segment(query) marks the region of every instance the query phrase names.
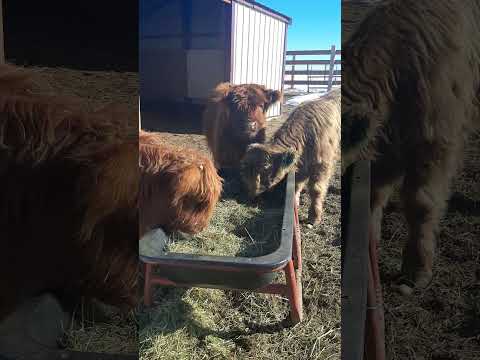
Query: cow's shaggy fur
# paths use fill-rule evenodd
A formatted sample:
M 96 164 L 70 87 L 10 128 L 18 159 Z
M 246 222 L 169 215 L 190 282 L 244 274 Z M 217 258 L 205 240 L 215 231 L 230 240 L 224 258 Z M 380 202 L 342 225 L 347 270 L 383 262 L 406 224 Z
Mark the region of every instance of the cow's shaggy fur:
M 193 149 L 181 148 L 165 144 L 159 134 L 141 131 L 139 140 L 140 170 L 141 174 L 140 187 L 140 237 L 153 228 L 160 227 L 167 231 L 180 231 L 193 234 L 199 232 L 207 226 L 222 190 L 222 180 L 218 175 L 213 163 L 210 158 Z
M 301 191 L 307 182 L 311 199 L 308 220 L 312 224 L 318 224 L 321 220 L 323 209 L 323 204 L 328 188 L 329 183 L 339 156 L 340 138 L 340 114 L 341 92 L 340 87 L 332 90 L 319 99 L 302 104 L 294 110 L 286 121 L 267 144 L 250 144 L 241 165 L 241 174 L 251 196 L 256 196 L 278 184 L 290 171 L 295 170 L 296 174 L 296 201 L 299 202 Z
M 372 159 L 372 207 L 376 237 L 380 236 L 380 226 L 384 207 L 396 183 L 401 183 L 405 212 L 409 226 L 409 237 L 404 250 L 400 291 L 408 295 L 414 287 L 424 287 L 431 281 L 436 233 L 450 193 L 450 185 L 462 162 L 465 135 L 479 123 L 480 47 L 479 25 L 480 5 L 477 1 L 449 0 L 427 1 L 393 0 L 378 6 L 366 17 L 344 47 L 343 61 L 342 144 L 342 170 L 358 159 Z
M 217 168 L 238 167 L 241 159 L 245 152 L 247 146 L 252 143 L 264 143 L 266 139 L 266 113 L 271 105 L 281 100 L 282 95 L 279 91 L 267 89 L 263 86 L 255 84 L 234 85 L 227 83 L 221 83 L 213 90 L 203 116 L 204 135 L 206 135 L 209 147 L 212 152 Z
M 30 95 L 24 81 L 28 76 L 24 73 L 14 82 L 11 69 L 0 67 L 0 207 L 1 249 L 0 254 L 0 287 L 5 290 L 0 293 L 0 319 L 12 311 L 19 303 L 30 296 L 49 291 L 73 305 L 83 296 L 97 299 L 111 305 L 130 308 L 136 304 L 136 289 L 138 249 L 138 171 L 133 171 L 138 165 L 138 139 L 135 118 L 117 114 L 110 116 L 106 110 L 95 114 L 82 112 L 78 106 L 66 105 L 62 99 Z
M 385 0 L 342 0 L 341 5 L 342 5 L 341 12 L 342 13 L 341 20 L 341 29 L 342 33 L 341 36 L 342 44 L 346 43 L 355 30 L 367 14 L 372 10 L 380 3 Z

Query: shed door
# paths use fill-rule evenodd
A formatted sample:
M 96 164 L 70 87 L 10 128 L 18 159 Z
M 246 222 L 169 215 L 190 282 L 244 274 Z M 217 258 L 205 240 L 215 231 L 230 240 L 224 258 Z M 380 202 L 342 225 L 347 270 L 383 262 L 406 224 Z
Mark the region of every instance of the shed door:
M 232 22 L 232 55 L 231 62 L 232 66 L 231 79 L 231 83 L 236 84 L 255 83 L 263 85 L 271 89 L 282 90 L 285 53 L 285 37 L 287 28 L 287 24 L 282 21 L 260 12 L 240 3 L 232 2 L 233 7 Z M 278 102 L 268 110 L 267 117 L 278 116 L 281 111 L 280 105 Z

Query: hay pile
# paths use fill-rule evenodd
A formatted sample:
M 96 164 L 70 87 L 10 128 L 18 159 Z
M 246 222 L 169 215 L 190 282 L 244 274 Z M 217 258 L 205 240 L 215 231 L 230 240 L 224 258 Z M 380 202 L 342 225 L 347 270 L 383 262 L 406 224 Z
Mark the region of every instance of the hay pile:
M 102 306 L 102 311 L 100 316 L 92 314 L 91 306 L 82 304 L 78 311 L 74 316 L 74 320 L 69 329 L 66 329 L 64 340 L 64 344 L 68 349 L 76 351 L 119 354 L 118 353 L 134 354 L 138 352 L 138 341 L 135 315 L 133 311 L 126 315 L 121 314 L 119 311 L 111 307 Z
M 205 230 L 195 236 L 179 233 L 174 233 L 167 245 L 167 251 L 173 252 L 206 255 L 235 256 L 255 257 L 271 253 L 278 247 L 280 242 L 283 214 L 283 207 L 281 190 L 276 192 L 280 195 L 273 204 L 263 199 L 252 204 L 241 193 L 242 185 L 237 177 L 224 177 L 224 190 L 221 199 L 217 205 L 209 225 Z

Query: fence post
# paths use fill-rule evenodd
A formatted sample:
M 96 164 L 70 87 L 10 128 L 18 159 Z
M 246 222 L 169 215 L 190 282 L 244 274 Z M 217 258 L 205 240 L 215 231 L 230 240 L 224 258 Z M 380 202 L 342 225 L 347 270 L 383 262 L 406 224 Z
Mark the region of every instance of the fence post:
M 310 79 L 311 81 L 310 71 L 309 64 L 307 64 L 307 93 L 310 93 Z
M 333 79 L 334 71 L 335 60 L 336 52 L 335 45 L 332 45 L 331 49 L 330 60 L 329 76 L 328 83 L 327 91 L 330 91 L 332 87 L 333 83 Z
M 294 89 L 294 78 L 295 66 L 293 63 L 292 68 L 291 82 L 292 81 L 290 88 Z M 296 55 L 293 55 L 293 56 L 292 60 L 295 61 L 296 57 Z

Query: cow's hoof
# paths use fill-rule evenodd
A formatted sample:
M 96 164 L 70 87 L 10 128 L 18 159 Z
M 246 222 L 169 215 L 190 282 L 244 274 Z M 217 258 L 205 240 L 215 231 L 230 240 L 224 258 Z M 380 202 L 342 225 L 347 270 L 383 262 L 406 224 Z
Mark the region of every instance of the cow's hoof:
M 412 295 L 415 289 L 424 289 L 428 287 L 432 281 L 432 273 L 428 271 L 421 271 L 416 274 L 416 279 L 414 282 L 405 276 L 401 276 L 396 283 L 395 288 L 401 295 L 408 296 Z
M 312 227 L 320 224 L 321 222 L 321 217 L 308 217 L 308 219 L 306 221 L 307 226 L 311 225 L 310 226 Z
M 396 289 L 400 294 L 404 296 L 408 296 L 412 295 L 414 291 L 414 287 L 401 283 L 403 284 L 398 284 L 396 285 Z

